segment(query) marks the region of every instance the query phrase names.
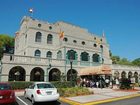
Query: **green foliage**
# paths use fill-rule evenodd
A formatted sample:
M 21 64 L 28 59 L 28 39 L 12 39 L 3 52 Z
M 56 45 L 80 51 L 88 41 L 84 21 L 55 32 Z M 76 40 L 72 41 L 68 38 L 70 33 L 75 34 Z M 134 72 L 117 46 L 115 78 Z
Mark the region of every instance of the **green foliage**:
M 65 81 L 63 82 L 57 81 L 53 82 L 51 82 L 55 87 L 60 88 L 65 88 L 72 87 L 71 83 L 69 82 L 71 81 Z
M 130 61 L 126 58 L 121 58 L 118 56 L 111 56 L 112 64 L 118 64 L 123 65 L 127 65 L 140 66 L 140 58 L 138 58 L 132 61 Z
M 76 96 L 85 95 L 94 94 L 87 89 L 88 88 L 80 87 L 73 87 L 71 88 L 58 88 L 58 93 L 59 91 L 60 96 L 67 97 L 72 97 Z
M 111 56 L 112 62 L 114 64 L 118 64 L 119 60 L 120 62 L 120 57 L 118 56 Z
M 14 90 L 19 89 L 24 89 L 28 87 L 32 82 L 26 82 L 22 81 L 24 82 L 20 81 L 16 81 L 14 82 L 13 80 L 12 82 L 8 82 L 12 85 L 12 87 Z
M 13 89 L 24 89 L 29 86 L 32 82 L 18 81 L 10 81 L 9 83 L 12 85 Z M 50 82 L 57 88 L 65 88 L 72 87 L 70 82 L 69 81 L 63 82 L 55 81 L 57 82 Z
M 4 52 L 5 53 L 14 53 L 10 51 L 14 50 L 12 49 L 14 46 L 14 38 L 7 35 L 1 34 L 0 35 L 0 60 L 2 57 Z
M 138 58 L 134 60 L 132 62 L 133 65 L 140 66 L 140 58 Z
M 118 63 L 118 64 L 123 65 L 132 65 L 132 63 L 131 62 L 126 59 L 128 58 L 123 58 L 119 60 Z

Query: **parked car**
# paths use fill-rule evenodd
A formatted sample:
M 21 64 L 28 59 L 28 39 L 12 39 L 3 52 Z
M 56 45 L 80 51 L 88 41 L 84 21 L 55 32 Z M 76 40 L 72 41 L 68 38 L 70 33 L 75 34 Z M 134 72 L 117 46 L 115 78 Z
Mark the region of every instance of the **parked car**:
M 29 98 L 31 101 L 33 105 L 35 102 L 42 102 L 53 101 L 57 101 L 58 100 L 60 95 L 59 94 L 57 91 L 57 89 L 53 86 L 55 85 L 53 85 L 49 82 L 34 82 L 34 83 L 29 86 L 29 87 L 25 89 L 25 93 L 24 94 L 25 98 Z
M 1 81 L 0 86 L 0 104 L 15 104 L 16 100 L 14 89 L 13 91 L 12 88 L 10 84 L 8 83 L 2 83 Z

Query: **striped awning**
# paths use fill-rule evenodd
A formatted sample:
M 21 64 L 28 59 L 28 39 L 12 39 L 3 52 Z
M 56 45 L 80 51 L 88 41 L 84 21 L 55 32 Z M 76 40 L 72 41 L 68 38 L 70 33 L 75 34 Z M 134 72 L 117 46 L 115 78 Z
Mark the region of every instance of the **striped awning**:
M 95 75 L 100 74 L 98 75 L 103 74 L 111 74 L 112 70 L 110 66 L 108 65 L 101 65 L 99 66 L 89 67 L 81 69 L 80 69 L 78 74 L 79 76 L 86 75 Z

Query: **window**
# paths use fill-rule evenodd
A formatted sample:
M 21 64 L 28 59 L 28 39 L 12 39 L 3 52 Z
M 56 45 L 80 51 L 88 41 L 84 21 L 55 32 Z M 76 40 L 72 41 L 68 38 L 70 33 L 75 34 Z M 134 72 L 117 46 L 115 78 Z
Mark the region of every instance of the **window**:
M 85 43 L 86 42 L 82 41 L 82 45 L 85 45 Z
M 102 38 L 100 40 L 102 43 Z
M 67 58 L 70 60 L 76 60 L 77 58 L 77 56 L 76 51 L 72 50 L 69 50 L 67 53 Z
M 52 28 L 52 26 L 49 26 L 50 31 Z
M 52 52 L 50 51 L 48 51 L 46 55 L 46 57 L 51 58 L 52 58 Z
M 65 37 L 63 40 L 63 41 L 67 42 L 69 40 Z
M 41 55 L 41 51 L 40 50 L 36 50 L 34 56 L 36 57 L 40 57 Z
M 41 27 L 41 24 L 39 22 L 38 27 Z
M 82 52 L 81 55 L 81 61 L 89 61 L 89 54 L 86 52 Z
M 48 34 L 47 39 L 47 44 L 52 44 L 53 36 L 50 34 Z
M 97 44 L 94 44 L 94 47 L 97 47 Z
M 92 58 L 93 60 L 91 61 L 95 62 L 99 62 L 99 55 L 97 54 L 93 54 Z
M 99 45 L 101 46 L 99 47 L 103 49 L 103 45 Z
M 62 53 L 63 52 L 59 51 L 57 53 L 57 59 L 62 59 Z
M 96 37 L 94 37 L 94 40 L 96 40 Z
M 42 35 L 41 32 L 38 32 L 36 33 L 35 42 L 41 42 Z
M 77 41 L 75 40 L 72 41 L 75 43 L 77 43 Z

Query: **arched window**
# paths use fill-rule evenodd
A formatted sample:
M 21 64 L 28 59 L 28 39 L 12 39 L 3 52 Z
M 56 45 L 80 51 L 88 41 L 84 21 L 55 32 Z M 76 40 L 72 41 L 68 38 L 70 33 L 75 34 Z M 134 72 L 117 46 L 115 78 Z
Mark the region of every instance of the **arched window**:
M 70 60 L 77 60 L 77 56 L 76 51 L 72 50 L 69 50 L 67 53 L 67 58 Z
M 65 37 L 63 40 L 63 41 L 67 42 L 68 40 L 69 39 Z
M 57 59 L 62 59 L 62 53 L 63 52 L 59 51 L 57 53 Z
M 40 57 L 41 55 L 41 51 L 40 50 L 36 50 L 34 56 L 36 57 Z
M 54 37 L 50 34 L 48 34 L 47 39 L 47 44 L 52 44 L 53 38 Z
M 35 42 L 41 42 L 42 35 L 41 32 L 36 32 Z
M 81 61 L 89 61 L 89 54 L 86 52 L 82 52 L 81 55 Z
M 50 51 L 48 51 L 46 55 L 46 57 L 51 58 L 52 58 L 52 52 Z
M 85 45 L 85 43 L 86 42 L 82 41 L 82 45 Z
M 92 59 L 93 62 L 99 62 L 99 55 L 97 54 L 93 54 Z

